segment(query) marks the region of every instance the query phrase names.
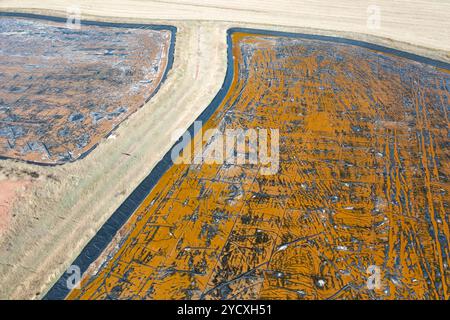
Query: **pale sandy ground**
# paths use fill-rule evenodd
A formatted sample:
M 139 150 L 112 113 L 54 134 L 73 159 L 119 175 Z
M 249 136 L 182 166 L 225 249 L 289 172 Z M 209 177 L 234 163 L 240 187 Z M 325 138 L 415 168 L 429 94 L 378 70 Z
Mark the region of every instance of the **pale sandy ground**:
M 446 0 L 293 0 L 155 0 L 69 0 L 42 0 L 1 0 L 0 7 L 6 7 L 65 10 L 71 6 L 78 6 L 85 14 L 130 18 L 138 18 L 169 20 L 205 20 L 241 22 L 296 27 L 304 27 L 331 30 L 337 30 L 369 34 L 392 39 L 421 46 L 446 50 L 450 50 L 449 32 L 450 28 L 450 1 Z M 366 23 L 367 19 L 367 9 L 369 5 L 377 5 L 381 8 L 382 28 L 378 30 L 369 30 Z
M 222 85 L 226 69 L 226 29 L 236 26 L 343 36 L 385 45 L 448 61 L 450 46 L 450 3 L 444 0 L 434 1 L 352 1 L 348 0 L 331 2 L 323 0 L 309 1 L 290 1 L 286 0 L 268 1 L 220 1 L 216 0 L 200 1 L 65 1 L 18 1 L 0 0 L 0 10 L 13 10 L 65 16 L 66 8 L 78 3 L 84 18 L 101 20 L 171 24 L 178 27 L 174 66 L 160 91 L 142 108 L 121 125 L 115 133 L 114 137 L 103 142 L 87 158 L 74 163 L 52 168 L 7 161 L 0 162 L 3 167 L 18 174 L 23 170 L 36 172 L 41 176 L 19 194 L 10 213 L 12 220 L 8 230 L 0 239 L 0 298 L 41 298 L 106 220 L 170 148 L 176 139 L 170 134 L 176 129 L 186 129 L 209 103 Z M 382 9 L 381 30 L 371 30 L 366 27 L 366 8 L 369 3 L 377 3 Z

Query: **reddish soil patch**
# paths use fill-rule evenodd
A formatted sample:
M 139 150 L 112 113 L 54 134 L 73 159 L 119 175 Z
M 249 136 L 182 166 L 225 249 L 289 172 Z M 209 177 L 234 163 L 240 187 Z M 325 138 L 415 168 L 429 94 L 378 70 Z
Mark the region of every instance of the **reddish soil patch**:
M 0 181 L 0 234 L 1 235 L 8 229 L 11 223 L 11 210 L 15 200 L 17 199 L 18 194 L 21 189 L 26 187 L 31 182 L 24 180 L 12 181 L 8 180 Z

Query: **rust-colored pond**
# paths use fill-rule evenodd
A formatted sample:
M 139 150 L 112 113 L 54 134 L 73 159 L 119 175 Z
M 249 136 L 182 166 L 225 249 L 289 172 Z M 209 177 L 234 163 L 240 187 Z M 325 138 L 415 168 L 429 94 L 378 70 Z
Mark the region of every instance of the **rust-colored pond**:
M 449 167 L 448 120 L 450 77 L 448 72 L 422 63 L 353 45 L 316 40 L 234 32 L 232 36 L 234 78 L 227 95 L 203 128 L 279 128 L 279 171 L 272 175 L 262 175 L 258 164 L 233 165 L 227 164 L 174 164 L 160 180 L 120 232 L 121 236 L 94 265 L 84 278 L 81 287 L 70 292 L 69 299 L 414 299 L 449 298 L 449 228 L 448 217 Z
M 75 160 L 85 155 L 129 115 L 143 105 L 158 88 L 168 67 L 172 34 L 170 30 L 154 30 L 150 26 L 128 27 L 111 24 L 98 25 L 92 24 L 82 24 L 78 27 L 63 22 L 25 17 L 0 16 L 0 157 L 17 159 L 44 164 L 57 164 Z

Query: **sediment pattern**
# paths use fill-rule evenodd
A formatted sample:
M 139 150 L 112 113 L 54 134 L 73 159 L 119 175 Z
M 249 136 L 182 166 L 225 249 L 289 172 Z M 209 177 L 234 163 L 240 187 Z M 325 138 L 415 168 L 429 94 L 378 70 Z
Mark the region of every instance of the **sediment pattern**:
M 280 168 L 276 175 L 260 175 L 260 165 L 200 164 L 173 165 L 165 174 L 121 231 L 122 236 L 97 263 L 99 272 L 87 274 L 80 288 L 71 292 L 69 299 L 414 299 L 449 298 L 449 239 L 448 202 L 449 182 L 448 114 L 450 93 L 450 73 L 421 63 L 350 45 L 236 32 L 232 34 L 234 79 L 228 94 L 204 128 L 278 128 L 280 132 Z M 381 271 L 381 287 L 371 291 L 367 286 L 369 266 L 378 266 Z
M 158 87 L 166 70 L 171 40 L 171 32 L 167 30 L 154 30 L 150 27 L 134 28 L 124 28 L 89 25 L 83 25 L 78 29 L 60 22 L 14 17 L 0 17 L 0 93 L 0 156 L 4 157 L 49 164 L 62 163 L 75 160 L 90 150 L 116 126 L 148 100 Z

